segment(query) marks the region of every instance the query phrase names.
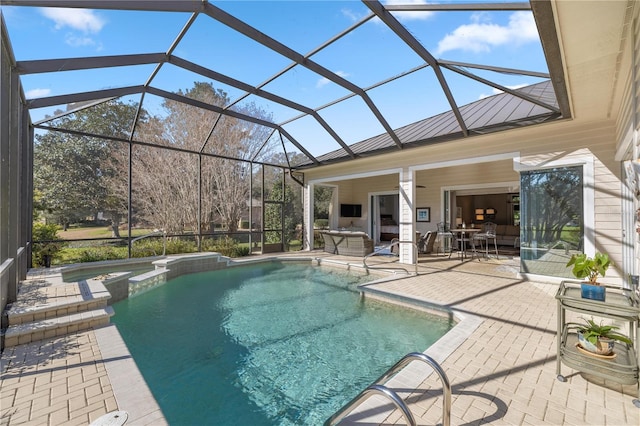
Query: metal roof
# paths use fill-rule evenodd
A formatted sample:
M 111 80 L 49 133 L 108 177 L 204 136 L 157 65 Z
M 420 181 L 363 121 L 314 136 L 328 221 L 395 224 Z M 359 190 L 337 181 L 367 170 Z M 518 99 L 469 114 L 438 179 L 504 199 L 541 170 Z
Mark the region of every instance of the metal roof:
M 22 59 L 37 50 L 47 52 L 46 42 L 25 51 L 14 48 L 17 61 L 14 66 L 22 78 L 42 74 L 53 76 L 60 73 L 147 67 L 151 72 L 134 85 L 114 85 L 93 90 L 55 90 L 54 95 L 29 98 L 26 104 L 33 111 L 43 108 L 68 107 L 64 114 L 110 99 L 135 99 L 140 109 L 146 107 L 149 98 L 170 99 L 207 112 L 211 118 L 211 131 L 201 141 L 200 154 L 213 156 L 210 145 L 223 142 L 215 140 L 215 128 L 221 117 L 232 117 L 266 128 L 264 145 L 281 146 L 288 159 L 297 152 L 298 163 L 288 166 L 304 168 L 417 146 L 538 123 L 542 121 L 571 117 L 550 2 L 467 2 L 384 4 L 374 0 L 362 0 L 365 14 L 305 54 L 293 47 L 303 44 L 299 36 L 284 40 L 269 33 L 272 27 L 291 25 L 281 19 L 275 9 L 294 6 L 293 2 L 216 2 L 203 0 L 123 1 L 99 0 L 3 0 L 2 18 L 7 20 L 10 37 L 14 14 L 3 11 L 15 7 L 67 8 L 145 13 L 151 21 L 158 15 L 153 12 L 171 13 L 186 21 L 163 51 L 80 57 L 49 57 L 43 52 L 38 59 Z M 417 35 L 430 27 L 404 21 L 402 13 L 436 13 L 457 14 L 463 12 L 477 13 L 522 11 L 533 13 L 548 69 L 532 71 L 489 64 L 476 64 L 435 57 Z M 336 44 L 350 42 L 371 22 L 385 29 L 381 39 L 363 37 L 365 46 L 355 46 L 354 54 L 362 54 L 362 60 L 372 58 L 370 73 L 377 76 L 375 61 L 386 61 L 376 56 L 376 44 L 392 40 L 414 66 L 366 85 L 339 71 L 341 62 L 350 58 L 330 55 Z M 212 34 L 212 43 L 237 37 L 267 52 L 273 63 L 256 57 L 254 67 L 272 69 L 284 63 L 281 69 L 257 82 L 223 71 L 226 62 L 252 61 L 244 50 L 217 63 L 206 51 L 184 57 L 182 46 L 200 35 L 203 28 Z M 409 124 L 396 125 L 399 106 L 407 94 L 399 93 L 388 106 L 376 94 L 381 90 L 389 90 L 398 81 L 414 78 L 416 91 L 429 82 L 440 89 L 432 91 L 424 109 L 438 98 L 447 106 L 446 111 Z M 233 92 L 238 95 L 229 105 L 216 105 L 187 97 L 178 90 L 164 85 L 159 75 L 168 68 L 179 70 Z M 283 91 L 282 86 L 293 85 L 305 73 L 330 83 L 342 95 L 320 105 L 316 100 L 299 101 L 296 91 Z M 380 129 L 383 133 L 358 141 L 350 141 L 334 118 L 356 105 L 363 110 L 354 114 L 353 127 Z M 456 87 L 459 81 L 468 81 L 494 89 L 503 93 L 460 106 L 456 98 L 464 98 Z M 272 120 L 253 116 L 238 106 L 249 99 L 286 110 L 289 115 Z M 504 76 L 525 76 L 541 82 L 515 90 L 500 79 Z M 293 124 L 307 123 L 318 131 L 300 137 Z M 268 7 L 272 14 L 256 18 L 249 12 Z M 338 8 L 338 2 L 319 2 L 313 7 Z M 254 153 L 250 161 L 270 163 L 258 153 Z M 50 119 L 36 119 L 36 126 L 45 129 Z M 128 140 L 135 141 L 136 117 Z M 302 14 L 307 13 L 305 3 L 295 4 Z M 263 22 L 278 24 L 261 30 Z M 313 21 L 313 14 L 299 18 Z M 128 38 L 126 42 L 135 45 L 136 38 Z M 173 30 L 158 28 L 162 35 Z M 362 121 L 365 114 L 373 126 Z M 155 141 L 137 141 L 153 145 Z
M 547 104 L 547 107 L 536 104 L 510 93 L 497 94 L 461 107 L 459 109 L 461 117 L 468 126 L 468 136 L 478 135 L 515 128 L 561 118 L 552 84 L 549 80 L 516 90 L 521 93 Z M 449 111 L 394 130 L 404 147 L 421 146 L 428 144 L 448 141 L 464 137 L 453 112 Z M 357 155 L 362 156 L 376 155 L 396 148 L 394 141 L 386 134 L 381 134 L 349 146 L 350 150 Z M 346 151 L 339 149 L 318 157 L 319 161 L 323 163 L 335 162 L 348 159 L 349 155 Z

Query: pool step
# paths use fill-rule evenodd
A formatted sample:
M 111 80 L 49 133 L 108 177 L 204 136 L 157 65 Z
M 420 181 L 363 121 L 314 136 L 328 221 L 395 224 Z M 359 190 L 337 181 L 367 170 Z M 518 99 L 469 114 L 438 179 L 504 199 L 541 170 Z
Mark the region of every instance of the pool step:
M 64 283 L 56 277 L 44 277 L 23 281 L 20 286 L 17 301 L 13 303 L 7 313 L 7 320 L 8 326 L 4 334 L 4 346 L 8 347 L 28 343 L 46 338 L 59 336 L 109 324 L 109 319 L 113 314 L 113 310 L 107 304 L 111 296 L 101 281 L 93 280 L 83 280 L 73 283 Z

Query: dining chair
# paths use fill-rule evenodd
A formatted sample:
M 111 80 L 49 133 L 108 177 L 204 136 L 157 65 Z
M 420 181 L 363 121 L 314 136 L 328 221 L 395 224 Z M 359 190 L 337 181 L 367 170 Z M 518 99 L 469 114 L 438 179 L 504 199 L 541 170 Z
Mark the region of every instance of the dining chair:
M 438 254 L 442 248 L 443 255 L 447 252 L 451 253 L 453 245 L 453 240 L 454 236 L 445 222 L 437 222 L 437 227 L 436 242 L 438 243 L 437 254 Z
M 463 233 L 459 234 L 456 232 L 452 232 L 452 248 L 449 254 L 449 258 L 451 258 L 451 254 L 455 249 L 458 253 L 458 255 L 462 260 L 465 259 L 469 250 L 472 250 L 473 242 L 471 238 L 467 235 Z
M 475 251 L 475 242 L 479 243 L 481 246 L 484 245 L 485 253 L 485 257 L 488 258 L 488 249 L 490 241 L 493 240 L 496 256 L 496 258 L 499 258 L 497 245 L 496 230 L 497 225 L 492 222 L 486 222 L 483 226 L 483 231 L 475 234 L 473 238 L 474 240 L 474 253 Z

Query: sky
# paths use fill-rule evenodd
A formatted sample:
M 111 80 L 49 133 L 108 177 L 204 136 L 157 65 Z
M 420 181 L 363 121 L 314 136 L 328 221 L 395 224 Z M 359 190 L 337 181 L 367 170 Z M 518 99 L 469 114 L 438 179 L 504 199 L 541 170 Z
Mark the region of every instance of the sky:
M 189 13 L 147 12 L 1 6 L 17 61 L 166 52 L 189 19 Z M 392 13 L 435 58 L 446 60 L 543 72 L 548 71 L 531 12 L 506 12 L 396 12 Z M 296 66 L 277 79 L 268 80 L 291 65 L 290 60 L 239 34 L 204 14 L 200 14 L 172 54 L 252 85 L 265 84 L 263 89 L 314 109 L 322 107 L 350 94 L 348 90 L 301 66 Z M 215 1 L 211 3 L 303 55 L 308 54 L 370 13 L 368 8 L 359 1 L 266 1 Z M 351 33 L 311 56 L 311 60 L 362 88 L 367 88 L 424 64 L 423 60 L 377 19 L 373 18 Z M 393 129 L 451 109 L 433 72 L 428 67 L 366 91 Z M 101 70 L 71 71 L 21 76 L 27 99 L 144 84 L 153 73 L 154 64 Z M 384 128 L 361 98 L 356 96 L 319 110 L 320 114 L 348 145 L 382 133 Z M 314 119 L 307 117 L 287 122 L 301 113 L 252 95 L 237 105 L 253 102 L 280 124 L 315 156 L 339 148 L 338 144 Z M 211 81 L 214 87 L 224 90 L 233 101 L 244 95 L 242 91 L 171 65 L 164 65 L 150 84 L 167 91 L 187 90 L 197 81 Z M 498 93 L 495 89 L 446 70 L 445 76 L 458 106 Z M 513 88 L 540 82 L 537 78 L 467 69 L 507 87 Z M 144 106 L 153 114 L 163 115 L 160 97 L 146 96 Z M 54 107 L 31 111 L 33 122 L 53 113 Z M 121 100 L 139 101 L 138 94 Z

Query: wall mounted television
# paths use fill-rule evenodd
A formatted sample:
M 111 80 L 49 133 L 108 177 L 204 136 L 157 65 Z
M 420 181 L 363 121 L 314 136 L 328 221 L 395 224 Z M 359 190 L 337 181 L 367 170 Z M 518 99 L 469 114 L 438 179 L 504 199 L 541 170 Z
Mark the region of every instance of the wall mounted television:
M 361 217 L 362 213 L 362 206 L 359 204 L 340 204 L 340 216 L 343 217 Z

